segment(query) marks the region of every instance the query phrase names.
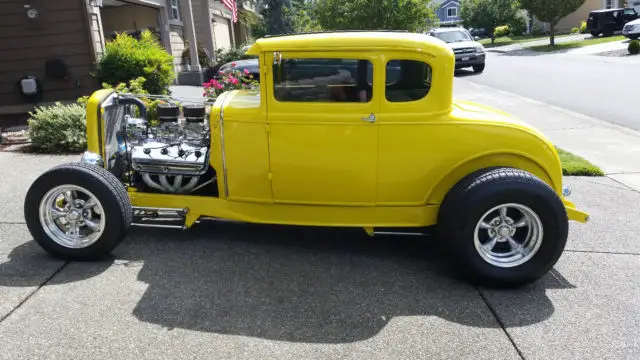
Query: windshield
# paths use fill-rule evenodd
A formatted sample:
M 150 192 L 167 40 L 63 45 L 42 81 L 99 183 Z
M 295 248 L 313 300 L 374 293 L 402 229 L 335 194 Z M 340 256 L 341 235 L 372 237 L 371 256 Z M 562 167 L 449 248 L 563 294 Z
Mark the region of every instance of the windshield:
M 469 34 L 465 31 L 444 31 L 442 32 L 434 32 L 434 36 L 448 43 L 467 41 L 471 41 L 473 40 Z

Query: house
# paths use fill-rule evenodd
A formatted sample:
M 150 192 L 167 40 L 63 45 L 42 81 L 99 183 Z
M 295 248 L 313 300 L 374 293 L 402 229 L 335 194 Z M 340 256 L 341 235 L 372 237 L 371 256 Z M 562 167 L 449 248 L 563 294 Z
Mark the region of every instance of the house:
M 590 12 L 594 10 L 616 8 L 625 7 L 627 6 L 636 8 L 636 11 L 640 12 L 640 0 L 585 0 L 585 2 L 575 11 L 559 21 L 555 29 L 556 33 L 569 33 L 574 28 L 579 28 L 582 21 L 586 21 Z M 537 21 L 533 22 L 537 25 L 533 25 L 546 31 L 550 30 L 548 24 Z
M 4 16 L 0 26 L 0 119 L 22 117 L 36 105 L 48 104 L 58 101 L 73 101 L 80 96 L 89 94 L 100 86 L 98 80 L 91 76 L 96 63 L 105 50 L 105 43 L 117 33 L 124 32 L 132 34 L 148 29 L 155 33 L 167 51 L 173 55 L 175 69 L 178 74 L 177 84 L 201 84 L 202 70 L 197 57 L 196 44 L 203 45 L 212 58 L 217 48 L 229 48 L 245 41 L 248 31 L 243 24 L 232 22 L 231 12 L 218 0 L 0 0 L 0 7 Z M 238 8 L 253 11 L 257 5 L 256 0 L 238 0 Z M 186 46 L 193 50 L 189 61 L 183 60 L 183 52 Z M 33 85 L 37 85 L 37 92 L 30 94 Z
M 460 16 L 460 0 L 434 0 L 433 4 L 434 2 L 437 17 L 438 17 L 440 25 L 453 25 L 461 23 L 462 20 Z

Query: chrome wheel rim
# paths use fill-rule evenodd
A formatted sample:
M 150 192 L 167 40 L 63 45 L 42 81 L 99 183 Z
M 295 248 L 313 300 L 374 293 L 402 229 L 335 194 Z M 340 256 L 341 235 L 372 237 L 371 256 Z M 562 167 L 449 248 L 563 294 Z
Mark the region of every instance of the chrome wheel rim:
M 477 251 L 483 260 L 494 266 L 504 268 L 514 267 L 526 263 L 538 252 L 543 240 L 543 225 L 537 214 L 530 208 L 521 204 L 509 203 L 497 206 L 484 213 L 475 228 L 474 237 L 474 244 Z
M 104 231 L 106 221 L 103 208 L 96 196 L 84 188 L 74 185 L 61 185 L 50 190 L 43 196 L 39 208 L 39 218 L 45 232 L 53 241 L 62 246 L 75 249 L 88 247 L 97 241 Z

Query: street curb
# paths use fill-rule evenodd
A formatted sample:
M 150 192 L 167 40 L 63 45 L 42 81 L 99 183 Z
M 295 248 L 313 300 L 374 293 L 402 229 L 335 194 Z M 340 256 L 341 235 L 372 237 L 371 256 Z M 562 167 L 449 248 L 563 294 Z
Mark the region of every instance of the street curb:
M 457 78 L 458 80 L 462 80 L 479 89 L 484 88 L 509 96 L 537 105 L 544 106 L 555 111 L 562 112 L 568 115 L 577 117 L 594 123 L 602 127 L 605 127 L 620 131 L 632 136 L 638 137 L 640 143 L 640 131 L 636 130 L 603 120 L 571 110 L 530 98 L 504 90 L 498 89 L 488 85 L 480 84 L 475 83 L 467 79 L 461 78 Z

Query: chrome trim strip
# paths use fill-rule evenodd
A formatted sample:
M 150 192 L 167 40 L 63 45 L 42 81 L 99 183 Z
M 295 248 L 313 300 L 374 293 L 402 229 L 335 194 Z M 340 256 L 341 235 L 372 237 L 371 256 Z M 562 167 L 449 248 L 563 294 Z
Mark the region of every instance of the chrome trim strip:
M 229 94 L 230 93 L 225 93 L 223 99 L 221 100 L 220 117 L 219 123 L 220 129 L 221 145 L 222 165 L 224 185 L 225 197 L 228 197 L 229 193 L 228 189 L 227 176 L 226 157 L 225 148 L 224 125 L 224 111 L 225 103 Z

